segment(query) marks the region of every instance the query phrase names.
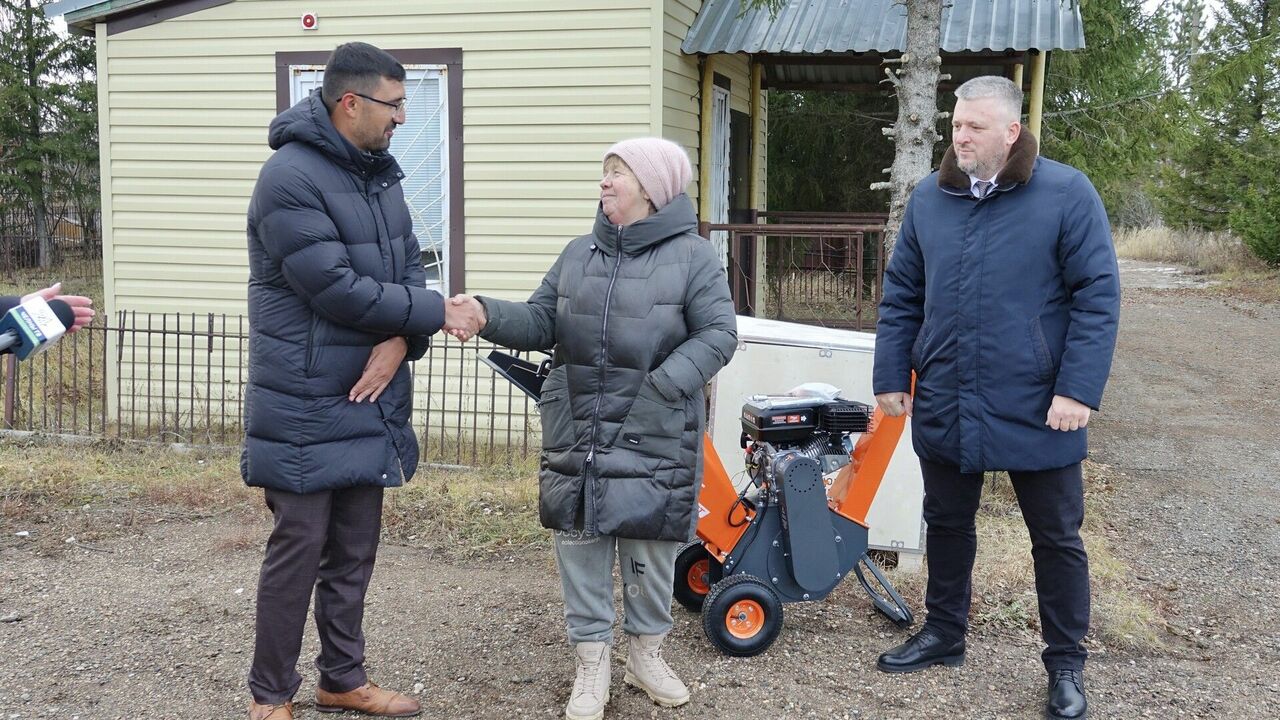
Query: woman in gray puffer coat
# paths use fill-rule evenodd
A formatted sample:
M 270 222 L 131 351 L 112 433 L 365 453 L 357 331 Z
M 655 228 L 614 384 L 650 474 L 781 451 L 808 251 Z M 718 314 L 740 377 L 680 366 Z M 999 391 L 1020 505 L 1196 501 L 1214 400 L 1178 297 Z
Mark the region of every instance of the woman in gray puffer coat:
M 540 476 L 540 521 L 553 531 L 564 597 L 567 630 L 577 658 L 577 676 L 565 716 L 571 720 L 601 718 L 610 692 L 609 652 L 614 619 L 612 569 L 616 553 L 624 585 L 624 631 L 631 636 L 624 680 L 646 692 L 657 703 L 671 708 L 688 702 L 689 691 L 660 656 L 661 643 L 672 625 L 671 604 L 675 557 L 680 544 L 694 536 L 705 414 L 704 386 L 730 359 L 737 345 L 736 320 L 724 268 L 711 244 L 696 234 L 697 218 L 685 190 L 693 171 L 682 147 L 654 137 L 616 143 L 605 155 L 599 207 L 593 232 L 570 242 L 527 303 L 457 297 L 452 303 L 480 303 L 487 318 L 480 335 L 496 343 L 520 350 L 554 349 L 552 368 L 543 385 L 540 404 L 543 447 Z

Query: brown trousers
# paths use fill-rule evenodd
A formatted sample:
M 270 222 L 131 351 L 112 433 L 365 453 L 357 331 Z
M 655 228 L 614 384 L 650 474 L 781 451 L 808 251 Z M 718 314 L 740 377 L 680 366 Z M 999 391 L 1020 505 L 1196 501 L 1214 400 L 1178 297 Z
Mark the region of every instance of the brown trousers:
M 262 704 L 276 704 L 291 700 L 302 682 L 296 667 L 313 588 L 316 623 L 322 650 L 316 660 L 320 687 L 331 692 L 345 692 L 367 683 L 364 667 L 364 636 L 362 628 L 364 600 L 375 562 L 380 530 L 383 493 L 382 487 L 356 487 L 301 495 L 267 488 L 264 499 L 274 515 L 274 528 L 269 538 L 258 584 L 255 652 L 248 680 L 253 699 Z

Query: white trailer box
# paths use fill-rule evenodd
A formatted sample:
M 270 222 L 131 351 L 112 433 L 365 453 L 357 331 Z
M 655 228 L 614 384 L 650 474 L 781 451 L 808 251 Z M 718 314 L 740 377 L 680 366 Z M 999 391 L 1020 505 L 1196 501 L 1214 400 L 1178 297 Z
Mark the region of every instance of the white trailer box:
M 743 465 L 741 410 L 746 397 L 757 394 L 781 394 L 804 382 L 826 382 L 843 390 L 843 398 L 874 404 L 872 374 L 875 335 L 741 316 L 737 317 L 739 344 L 734 358 L 713 380 L 712 408 L 709 423 L 713 445 L 731 476 L 737 476 Z M 899 552 L 899 568 L 911 570 L 919 568 L 924 548 L 924 526 L 922 518 L 923 487 L 918 461 L 912 449 L 909 422 L 868 514 L 870 548 Z M 745 479 L 740 477 L 735 480 L 740 488 Z

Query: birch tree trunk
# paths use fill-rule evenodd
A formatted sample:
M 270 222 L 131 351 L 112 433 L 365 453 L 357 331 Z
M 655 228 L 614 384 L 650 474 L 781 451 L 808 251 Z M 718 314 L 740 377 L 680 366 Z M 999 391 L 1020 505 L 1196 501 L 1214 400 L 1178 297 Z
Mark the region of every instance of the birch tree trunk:
M 885 170 L 891 175 L 889 181 L 871 184 L 872 189 L 890 190 L 889 215 L 884 237 L 886 255 L 892 252 L 903 218 L 906 204 L 917 183 L 931 172 L 934 145 L 943 138 L 936 128 L 940 117 L 937 101 L 938 84 L 941 79 L 940 28 L 943 0 L 898 0 L 907 7 L 906 50 L 901 57 L 885 60 L 885 74 L 894 87 L 898 100 L 898 116 L 893 128 L 885 128 L 884 133 L 896 144 L 893 166 Z

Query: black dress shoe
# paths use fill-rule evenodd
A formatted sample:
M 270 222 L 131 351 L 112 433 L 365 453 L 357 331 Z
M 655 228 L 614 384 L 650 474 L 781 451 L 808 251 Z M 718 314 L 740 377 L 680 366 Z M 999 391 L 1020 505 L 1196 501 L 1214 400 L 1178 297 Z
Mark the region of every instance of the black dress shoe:
M 932 629 L 926 626 L 904 643 L 880 655 L 876 665 L 881 671 L 893 673 L 905 673 L 918 671 L 939 664 L 951 667 L 960 665 L 964 662 L 965 640 L 949 641 L 940 636 Z
M 1047 717 L 1053 720 L 1081 720 L 1086 717 L 1087 709 L 1082 670 L 1050 670 L 1048 678 L 1048 697 L 1045 708 Z

